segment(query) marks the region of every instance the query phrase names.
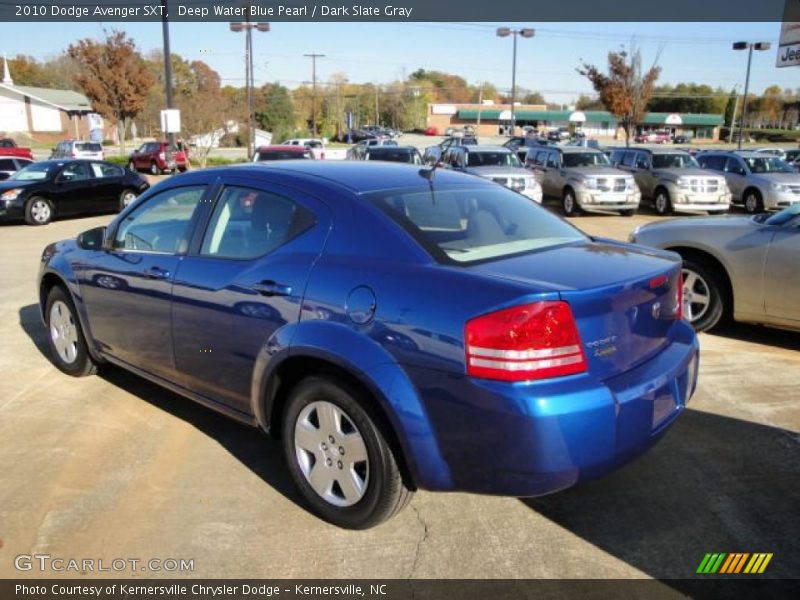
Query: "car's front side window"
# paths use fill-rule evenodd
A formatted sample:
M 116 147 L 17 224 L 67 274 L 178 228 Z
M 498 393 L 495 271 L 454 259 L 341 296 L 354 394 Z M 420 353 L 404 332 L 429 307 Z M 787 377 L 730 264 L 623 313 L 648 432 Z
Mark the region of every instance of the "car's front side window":
M 216 204 L 202 243 L 200 255 L 244 259 L 250 259 L 265 255 L 286 243 L 313 225 L 315 221 L 313 214 L 292 200 L 270 192 L 242 187 L 231 186 L 224 189 Z
M 114 249 L 165 253 L 175 253 L 185 251 L 189 223 L 205 191 L 205 186 L 189 186 L 166 190 L 153 196 L 128 215 L 119 225 L 115 234 L 113 245 Z

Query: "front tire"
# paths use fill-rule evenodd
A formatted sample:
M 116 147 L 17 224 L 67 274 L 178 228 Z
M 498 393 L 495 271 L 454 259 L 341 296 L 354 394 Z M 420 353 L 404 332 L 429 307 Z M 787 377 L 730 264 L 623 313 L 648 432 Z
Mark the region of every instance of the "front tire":
M 62 287 L 54 286 L 48 294 L 45 310 L 46 323 L 48 332 L 48 342 L 53 362 L 63 372 L 75 377 L 82 377 L 96 373 L 97 367 L 88 352 L 85 338 L 83 334 L 74 304 L 72 300 Z
M 119 209 L 120 213 L 123 210 L 137 198 L 137 195 L 134 190 L 126 189 L 121 192 L 119 202 Z
M 704 261 L 693 258 L 684 258 L 683 263 L 683 279 L 684 315 L 686 319 L 698 332 L 710 330 L 717 325 L 726 313 L 726 308 L 727 297 L 724 292 L 725 288 L 722 282 L 711 266 Z
M 128 164 L 128 169 L 133 172 L 138 172 L 138 170 L 134 162 L 134 161 L 131 160 Z
M 667 216 L 673 214 L 673 206 L 667 190 L 663 188 L 659 188 L 656 192 L 654 203 L 655 212 L 661 216 Z
M 763 199 L 759 191 L 755 189 L 748 189 L 744 195 L 744 207 L 747 213 L 754 214 L 764 212 L 764 206 Z
M 576 199 L 574 190 L 570 188 L 566 188 L 562 195 L 562 208 L 565 216 L 572 217 L 576 217 L 580 215 L 582 211 Z
M 159 168 L 156 162 L 152 161 L 150 167 L 150 174 L 155 176 L 161 174 L 162 171 Z
M 25 205 L 25 220 L 27 224 L 37 226 L 49 224 L 52 221 L 54 210 L 52 205 L 48 199 L 38 196 L 34 196 L 27 201 Z
M 292 478 L 314 513 L 337 526 L 350 529 L 364 529 L 372 527 L 392 517 L 408 503 L 413 493 L 405 486 L 395 458 L 387 442 L 366 408 L 362 394 L 344 382 L 329 376 L 311 376 L 298 383 L 290 392 L 284 415 L 282 434 L 284 451 Z

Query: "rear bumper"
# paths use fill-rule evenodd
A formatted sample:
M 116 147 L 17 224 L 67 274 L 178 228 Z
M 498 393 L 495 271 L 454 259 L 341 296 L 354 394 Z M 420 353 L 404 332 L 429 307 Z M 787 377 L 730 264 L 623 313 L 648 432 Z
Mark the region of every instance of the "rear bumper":
M 440 452 L 450 469 L 449 477 L 437 480 L 453 482 L 447 489 L 512 496 L 536 496 L 555 492 L 611 471 L 640 455 L 656 442 L 683 411 L 695 388 L 699 353 L 697 338 L 689 325 L 682 322 L 675 326 L 671 343 L 648 361 L 629 371 L 601 382 L 588 375 L 578 375 L 540 383 L 510 384 L 462 377 L 455 384 L 450 376 L 417 370 L 414 374 L 435 432 Z M 418 486 L 429 489 L 445 489 L 435 482 L 420 481 Z

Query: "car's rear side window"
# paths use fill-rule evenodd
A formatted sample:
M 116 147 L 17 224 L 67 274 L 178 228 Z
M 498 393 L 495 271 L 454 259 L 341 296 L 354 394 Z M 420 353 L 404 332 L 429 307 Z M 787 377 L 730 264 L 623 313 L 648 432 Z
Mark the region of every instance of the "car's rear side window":
M 469 263 L 500 258 L 585 239 L 578 230 L 525 197 L 500 186 L 450 186 L 435 188 L 424 187 L 372 193 L 369 197 L 407 231 L 438 261 L 448 263 Z
M 226 187 L 217 201 L 200 250 L 201 255 L 242 259 L 249 259 L 259 257 L 271 252 L 313 226 L 315 222 L 314 215 L 291 199 L 267 191 L 235 186 Z

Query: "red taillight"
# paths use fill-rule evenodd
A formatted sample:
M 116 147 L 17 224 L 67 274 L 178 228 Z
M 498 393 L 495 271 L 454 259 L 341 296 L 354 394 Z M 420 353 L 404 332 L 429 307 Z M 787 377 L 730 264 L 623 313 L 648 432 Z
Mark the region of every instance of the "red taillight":
M 320 159 L 323 160 L 325 159 L 325 152 L 321 152 L 320 155 Z
M 465 328 L 467 374 L 476 377 L 506 381 L 536 380 L 582 373 L 588 369 L 574 318 L 568 304 L 562 301 L 547 301 L 523 305 L 502 310 L 478 317 L 469 321 Z
M 677 279 L 676 303 L 675 312 L 675 320 L 683 320 L 683 274 L 679 272 Z

